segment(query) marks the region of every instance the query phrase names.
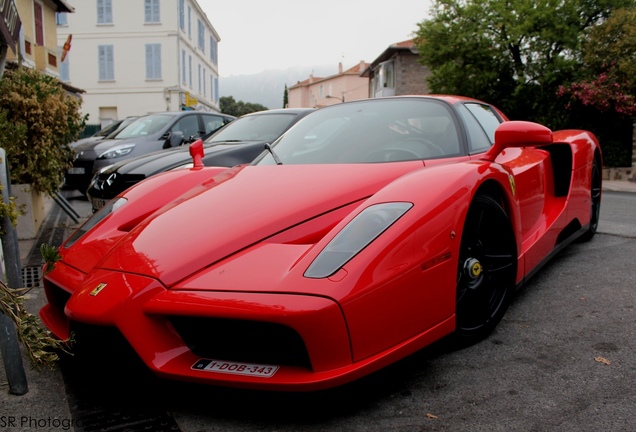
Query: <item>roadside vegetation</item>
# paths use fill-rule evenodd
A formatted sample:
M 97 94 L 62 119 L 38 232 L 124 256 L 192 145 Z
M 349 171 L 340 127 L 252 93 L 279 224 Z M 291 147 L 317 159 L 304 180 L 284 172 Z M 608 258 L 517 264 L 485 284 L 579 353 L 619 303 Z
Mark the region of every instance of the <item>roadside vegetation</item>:
M 554 129 L 577 128 L 592 130 L 602 143 L 606 166 L 631 166 L 632 118 L 636 113 L 636 0 L 575 0 L 567 1 L 537 0 L 434 0 L 429 19 L 419 22 L 416 37 L 421 62 L 433 72 L 428 82 L 432 92 L 458 94 L 474 97 L 495 104 L 511 118 L 535 121 Z

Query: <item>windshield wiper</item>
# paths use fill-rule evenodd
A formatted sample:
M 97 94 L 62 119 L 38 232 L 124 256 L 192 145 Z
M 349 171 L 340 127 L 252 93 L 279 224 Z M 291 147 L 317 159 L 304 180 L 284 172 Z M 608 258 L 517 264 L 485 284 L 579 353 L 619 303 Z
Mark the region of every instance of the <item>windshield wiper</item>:
M 267 151 L 272 155 L 272 157 L 277 165 L 282 165 L 282 162 L 274 151 L 270 144 L 269 143 L 265 143 L 264 146 Z

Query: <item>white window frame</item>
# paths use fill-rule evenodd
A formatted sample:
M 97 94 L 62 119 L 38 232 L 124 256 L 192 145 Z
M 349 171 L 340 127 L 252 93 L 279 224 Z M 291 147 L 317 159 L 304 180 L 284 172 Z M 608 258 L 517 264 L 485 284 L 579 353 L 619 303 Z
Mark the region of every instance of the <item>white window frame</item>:
M 145 23 L 152 23 L 150 24 L 160 23 L 160 0 L 144 0 L 144 13 Z
M 185 0 L 179 0 L 179 24 L 181 31 L 185 31 Z
M 202 52 L 205 52 L 205 28 L 202 20 L 198 19 L 198 44 L 199 50 L 200 48 Z
M 96 4 L 97 6 L 97 15 L 96 19 L 98 24 L 113 24 L 113 17 L 112 0 L 97 0 Z
M 187 82 L 186 67 L 186 53 L 185 49 L 182 49 L 182 54 L 181 58 L 182 66 L 181 68 L 182 78 L 181 80 L 183 84 L 186 84 Z
M 162 80 L 161 57 L 161 44 L 155 44 L 145 44 L 146 66 L 146 80 Z
M 115 81 L 114 68 L 114 45 L 97 45 L 98 53 L 98 81 Z

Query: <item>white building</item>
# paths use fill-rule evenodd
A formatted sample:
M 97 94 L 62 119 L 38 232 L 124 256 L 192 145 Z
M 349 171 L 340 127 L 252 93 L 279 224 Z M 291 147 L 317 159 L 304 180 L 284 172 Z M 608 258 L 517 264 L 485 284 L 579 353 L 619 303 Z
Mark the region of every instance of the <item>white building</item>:
M 196 0 L 82 0 L 76 2 L 74 14 L 60 13 L 57 17 L 58 44 L 61 50 L 70 37 L 70 49 L 59 66 L 62 81 L 87 92 L 83 95 L 83 112 L 89 114 L 88 123 L 105 125 L 116 119 L 156 112 L 188 109 L 219 111 L 218 80 L 218 44 L 220 38 Z

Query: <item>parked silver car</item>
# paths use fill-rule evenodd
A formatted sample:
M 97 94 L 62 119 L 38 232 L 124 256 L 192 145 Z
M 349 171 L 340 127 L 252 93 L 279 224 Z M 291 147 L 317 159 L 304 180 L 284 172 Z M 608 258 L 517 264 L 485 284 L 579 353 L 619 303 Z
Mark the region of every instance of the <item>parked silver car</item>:
M 73 166 L 67 172 L 65 176 L 65 187 L 85 193 L 95 172 L 105 167 L 123 160 L 139 156 L 160 150 L 178 146 L 188 141 L 210 134 L 235 119 L 235 117 L 218 113 L 214 113 L 190 111 L 180 111 L 151 114 L 137 119 L 117 134 L 114 138 L 82 144 L 75 147 L 76 157 Z

